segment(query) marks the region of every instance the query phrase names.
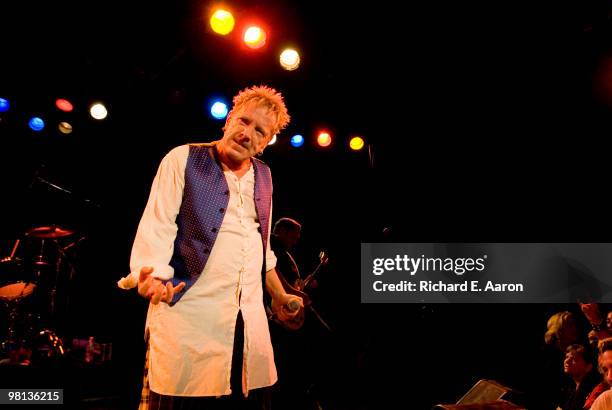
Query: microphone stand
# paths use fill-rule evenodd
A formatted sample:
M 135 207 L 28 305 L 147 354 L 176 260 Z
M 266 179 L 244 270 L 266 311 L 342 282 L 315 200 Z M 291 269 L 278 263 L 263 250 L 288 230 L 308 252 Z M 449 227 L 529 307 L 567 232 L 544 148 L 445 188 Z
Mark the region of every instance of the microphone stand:
M 70 195 L 82 202 L 95 207 L 100 209 L 101 205 L 87 198 L 80 197 L 73 192 L 67 189 L 53 183 L 37 175 L 34 178 L 35 181 L 38 181 L 52 188 L 57 191 Z

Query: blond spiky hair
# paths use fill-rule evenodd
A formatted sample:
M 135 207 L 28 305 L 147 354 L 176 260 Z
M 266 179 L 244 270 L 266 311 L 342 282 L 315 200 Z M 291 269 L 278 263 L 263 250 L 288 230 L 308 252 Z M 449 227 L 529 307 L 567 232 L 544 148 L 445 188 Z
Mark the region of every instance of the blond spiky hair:
M 265 107 L 274 113 L 276 117 L 276 121 L 273 128 L 272 135 L 276 134 L 287 126 L 290 120 L 290 117 L 283 99 L 282 95 L 273 88 L 261 85 L 263 86 L 253 86 L 245 89 L 238 93 L 233 99 L 233 106 L 232 111 L 234 111 L 253 101 L 259 106 Z

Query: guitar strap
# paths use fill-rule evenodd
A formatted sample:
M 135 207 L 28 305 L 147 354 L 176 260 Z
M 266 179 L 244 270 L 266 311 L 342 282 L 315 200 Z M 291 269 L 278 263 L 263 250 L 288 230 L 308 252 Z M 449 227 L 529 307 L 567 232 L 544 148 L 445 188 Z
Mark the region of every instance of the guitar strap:
M 286 251 L 287 256 L 288 256 L 290 261 L 293 266 L 296 273 L 298 279 L 301 279 L 301 274 L 300 274 L 298 266 L 295 260 L 291 254 L 290 252 Z
M 315 309 L 312 305 L 312 304 L 307 307 L 310 309 L 310 310 L 315 316 L 319 321 L 330 333 L 333 332 L 331 328 L 325 321 L 321 316 Z

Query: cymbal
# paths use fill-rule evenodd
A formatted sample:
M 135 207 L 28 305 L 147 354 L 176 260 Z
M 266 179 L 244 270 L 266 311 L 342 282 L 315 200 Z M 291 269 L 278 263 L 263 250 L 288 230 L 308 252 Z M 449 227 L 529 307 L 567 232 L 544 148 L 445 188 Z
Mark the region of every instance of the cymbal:
M 27 236 L 45 239 L 51 239 L 65 237 L 74 234 L 74 231 L 61 228 L 57 226 L 53 225 L 51 226 L 46 226 L 38 227 L 30 230 L 26 233 L 26 237 Z
M 20 270 L 22 266 L 22 260 L 19 258 L 14 258 L 6 257 L 0 259 L 0 281 L 4 279 L 4 276 L 14 274 Z
M 9 256 L 8 257 L 0 258 L 0 267 L 5 266 L 10 266 L 17 265 L 21 264 L 21 258 L 15 257 L 13 258 Z

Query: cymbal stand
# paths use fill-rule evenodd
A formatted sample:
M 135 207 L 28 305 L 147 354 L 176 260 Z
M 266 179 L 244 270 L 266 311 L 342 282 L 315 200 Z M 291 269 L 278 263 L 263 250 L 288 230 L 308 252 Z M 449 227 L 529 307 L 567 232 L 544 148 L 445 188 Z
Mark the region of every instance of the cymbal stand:
M 62 269 L 63 266 L 69 269 L 68 281 L 72 280 L 75 272 L 75 267 L 66 253 L 87 238 L 83 236 L 63 248 L 56 238 L 53 241 L 57 250 L 57 256 L 54 267 L 55 279 L 50 290 L 49 311 L 51 324 L 58 319 L 57 299 L 58 291 L 58 287 L 61 279 Z M 42 329 L 39 333 L 45 340 L 49 348 L 48 356 L 62 357 L 65 353 L 61 339 L 56 333 L 52 325 L 50 328 Z M 67 290 L 64 299 L 64 306 L 67 306 L 69 302 L 69 293 Z
M 65 255 L 62 247 L 56 238 L 50 241 L 53 245 L 51 249 L 58 251 L 53 265 L 46 261 L 44 251 L 45 239 L 41 239 L 40 254 L 36 256 L 36 260 L 34 264 L 36 267 L 35 276 L 40 285 L 42 293 L 41 298 L 41 306 L 43 311 L 47 311 L 41 327 L 38 333 L 40 339 L 46 347 L 45 352 L 45 357 L 63 357 L 65 352 L 63 346 L 62 339 L 56 334 L 57 316 L 57 304 L 58 284 L 60 280 L 62 263 Z M 48 283 L 44 273 L 53 274 L 53 283 Z M 42 272 L 46 266 L 53 266 L 52 272 Z M 44 294 L 47 290 L 48 294 Z

